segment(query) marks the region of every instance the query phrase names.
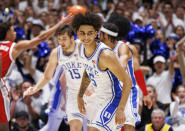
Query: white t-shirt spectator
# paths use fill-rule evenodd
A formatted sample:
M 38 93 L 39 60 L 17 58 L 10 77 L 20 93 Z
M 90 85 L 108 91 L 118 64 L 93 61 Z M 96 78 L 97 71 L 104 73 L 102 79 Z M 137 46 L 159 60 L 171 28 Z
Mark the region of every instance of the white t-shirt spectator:
M 159 101 L 164 104 L 167 104 L 171 102 L 171 97 L 172 81 L 173 77 L 170 73 L 169 71 L 163 71 L 162 73 L 158 75 L 155 72 L 147 81 L 147 85 L 153 85 L 156 90 L 158 97 L 158 101 Z

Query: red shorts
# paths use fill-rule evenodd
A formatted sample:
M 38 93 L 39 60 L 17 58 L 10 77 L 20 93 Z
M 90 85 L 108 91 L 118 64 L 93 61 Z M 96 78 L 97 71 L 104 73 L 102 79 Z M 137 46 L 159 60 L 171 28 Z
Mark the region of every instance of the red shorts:
M 4 87 L 4 82 L 3 84 L 1 80 L 0 82 L 0 122 L 5 123 L 7 123 L 9 121 L 10 117 L 10 101 L 8 96 L 8 92 L 5 86 Z

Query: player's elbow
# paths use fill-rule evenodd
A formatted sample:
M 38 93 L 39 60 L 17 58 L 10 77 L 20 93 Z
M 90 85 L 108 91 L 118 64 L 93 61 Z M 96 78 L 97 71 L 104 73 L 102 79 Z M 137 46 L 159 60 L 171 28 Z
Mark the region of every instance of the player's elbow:
M 45 74 L 44 75 L 44 80 L 48 82 L 49 80 L 50 82 L 51 77 L 49 75 Z
M 128 78 L 127 82 L 126 82 L 129 89 L 131 89 L 133 87 L 131 77 L 129 75 Z

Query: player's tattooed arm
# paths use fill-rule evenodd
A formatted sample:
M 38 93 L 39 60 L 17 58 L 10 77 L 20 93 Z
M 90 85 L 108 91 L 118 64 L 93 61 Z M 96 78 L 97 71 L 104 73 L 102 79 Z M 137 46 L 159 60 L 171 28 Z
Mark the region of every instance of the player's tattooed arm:
M 80 113 L 85 114 L 86 114 L 85 104 L 84 103 L 83 96 L 86 90 L 89 85 L 91 80 L 90 79 L 85 69 L 84 71 L 81 84 L 80 87 L 80 88 L 77 99 L 78 106 Z
M 81 97 L 83 97 L 84 94 L 91 81 L 85 69 L 84 71 L 81 84 L 80 87 L 79 94 L 77 94 Z

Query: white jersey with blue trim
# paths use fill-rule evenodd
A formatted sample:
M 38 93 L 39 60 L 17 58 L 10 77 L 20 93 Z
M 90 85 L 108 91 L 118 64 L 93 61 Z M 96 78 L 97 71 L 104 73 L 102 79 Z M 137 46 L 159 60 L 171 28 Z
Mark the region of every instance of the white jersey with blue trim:
M 59 80 L 63 72 L 62 66 L 60 65 L 59 64 L 60 54 L 59 52 L 61 51 L 59 51 L 61 47 L 59 45 L 57 48 L 57 66 L 56 68 L 53 76 L 49 83 L 49 85 L 52 89 L 50 96 L 49 104 L 50 106 L 50 112 L 52 112 L 56 110 L 60 109 L 60 103 L 61 105 L 63 101 L 61 101 L 62 99 L 62 93 L 60 85 L 60 81 Z
M 119 104 L 121 97 L 122 92 L 120 83 L 116 76 L 111 72 L 108 69 L 104 71 L 98 68 L 99 57 L 100 55 L 103 50 L 107 49 L 111 50 L 110 48 L 103 43 L 101 42 L 100 41 L 97 45 L 97 46 L 93 53 L 90 57 L 86 57 L 85 54 L 85 49 L 83 45 L 81 43 L 80 48 L 80 56 L 84 59 L 86 60 L 85 67 L 86 71 L 90 78 L 95 89 L 96 98 L 97 114 L 94 115 L 96 116 L 93 120 L 91 124 L 94 125 L 94 124 L 108 129 L 110 125 L 114 126 L 115 124 L 112 125 L 112 121 L 114 124 L 115 120 L 114 119 L 116 110 Z
M 133 87 L 136 87 L 136 81 L 134 73 L 133 64 L 133 58 L 134 57 L 131 57 L 128 61 L 127 67 L 126 70 L 127 72 L 130 76 L 132 80 L 132 83 Z M 128 46 L 129 42 L 118 41 L 116 46 L 113 50 L 116 54 L 118 58 L 120 57 L 119 54 L 119 48 L 121 44 L 126 44 Z M 130 50 L 132 55 L 133 56 L 132 50 L 128 47 L 129 49 Z
M 111 50 L 110 48 L 103 43 L 101 42 L 99 42 L 95 50 L 91 56 L 90 57 L 86 57 L 85 54 L 85 49 L 81 43 L 80 48 L 80 56 L 84 59 L 86 59 L 85 68 L 91 80 L 93 85 L 95 88 L 96 96 L 100 98 L 104 99 L 108 97 L 112 97 L 112 95 L 119 95 L 114 92 L 119 93 L 121 92 L 116 92 L 116 90 L 117 89 L 113 88 L 114 84 L 115 81 L 113 80 L 117 79 L 114 75 L 113 73 L 112 73 L 108 70 L 103 71 L 98 67 L 99 57 L 101 53 L 104 49 L 108 49 Z M 120 91 L 119 88 L 118 90 Z
M 62 93 L 61 91 L 60 84 L 59 80 L 64 70 L 65 73 L 67 86 L 68 87 L 68 91 L 77 93 L 80 87 L 81 81 L 81 80 L 83 72 L 82 67 L 82 63 L 77 59 L 79 59 L 78 50 L 78 42 L 76 42 L 75 49 L 72 54 L 68 56 L 64 55 L 63 51 L 60 45 L 59 47 L 58 45 L 57 50 L 57 59 L 58 63 L 53 76 L 50 82 L 50 85 L 56 88 L 52 89 L 50 102 L 53 108 L 56 109 L 60 105 Z
M 82 63 L 80 58 L 79 56 L 78 41 L 75 41 L 75 48 L 72 54 L 68 56 L 64 54 L 62 49 L 60 46 L 59 51 L 60 55 L 59 64 L 65 72 L 66 81 L 68 89 L 68 92 L 73 92 L 75 93 L 79 91 L 80 86 L 82 78 L 83 72 L 84 72 L 83 63 Z
M 137 85 L 136 80 L 134 75 L 133 62 L 133 55 L 132 50 L 128 47 L 129 48 L 131 52 L 132 56 L 128 61 L 127 67 L 126 70 L 127 72 L 130 76 L 132 80 L 132 82 L 133 88 L 132 86 L 131 91 L 128 99 L 127 102 L 125 109 L 125 115 L 126 119 L 125 124 L 135 126 L 135 123 L 140 121 L 140 115 L 138 113 L 138 105 L 139 101 Z M 116 46 L 113 50 L 116 54 L 118 58 L 120 57 L 119 54 L 119 48 L 121 44 L 126 44 L 128 46 L 129 42 L 118 41 Z M 120 81 L 121 85 L 123 85 L 122 81 L 121 83 Z

